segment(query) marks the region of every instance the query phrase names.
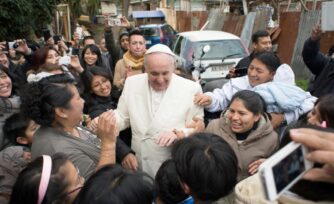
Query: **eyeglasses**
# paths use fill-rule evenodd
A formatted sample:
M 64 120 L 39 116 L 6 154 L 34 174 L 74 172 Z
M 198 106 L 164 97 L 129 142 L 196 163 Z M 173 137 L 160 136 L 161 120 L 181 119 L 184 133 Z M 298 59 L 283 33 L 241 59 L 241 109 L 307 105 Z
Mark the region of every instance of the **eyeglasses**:
M 84 178 L 81 176 L 80 177 L 80 172 L 78 167 L 76 167 L 77 174 L 78 178 L 77 181 L 78 179 L 77 183 L 80 184 L 80 185 L 66 193 L 66 196 L 68 196 L 77 191 L 81 189 L 82 188 L 83 188 L 82 182 L 80 181 Z
M 66 193 L 66 196 L 68 196 L 77 191 L 81 189 L 82 187 L 83 189 L 83 185 L 81 186 L 79 186 Z

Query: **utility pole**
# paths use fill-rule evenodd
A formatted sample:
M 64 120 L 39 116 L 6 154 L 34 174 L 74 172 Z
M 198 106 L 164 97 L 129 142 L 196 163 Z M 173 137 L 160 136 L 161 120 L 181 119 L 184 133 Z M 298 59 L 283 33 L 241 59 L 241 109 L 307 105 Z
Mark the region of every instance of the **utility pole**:
M 123 5 L 122 4 L 123 8 L 122 15 L 126 17 L 127 19 L 128 17 L 128 13 L 130 0 L 124 0 L 122 1 Z

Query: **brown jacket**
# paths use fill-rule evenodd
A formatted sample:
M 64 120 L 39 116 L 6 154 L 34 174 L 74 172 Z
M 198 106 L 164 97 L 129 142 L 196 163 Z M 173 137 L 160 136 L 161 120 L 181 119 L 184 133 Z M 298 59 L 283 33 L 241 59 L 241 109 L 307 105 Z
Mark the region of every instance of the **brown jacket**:
M 128 66 L 125 61 L 124 59 L 120 59 L 116 64 L 114 76 L 113 83 L 117 88 L 122 89 L 123 89 L 124 83 L 127 77 Z M 130 76 L 140 74 L 144 72 L 144 67 L 141 68 L 143 69 L 137 69 L 139 70 L 132 69 L 131 72 L 132 75 Z
M 277 148 L 279 144 L 278 134 L 274 131 L 269 119 L 267 116 L 262 116 L 259 122 L 257 129 L 252 131 L 246 139 L 242 143 L 238 143 L 235 134 L 231 131 L 228 120 L 225 113 L 221 118 L 211 121 L 206 128 L 206 132 L 213 133 L 223 138 L 232 148 L 235 152 L 238 159 L 238 181 L 244 179 L 249 176 L 248 169 L 249 164 L 261 158 L 266 158 L 273 154 L 273 153 Z

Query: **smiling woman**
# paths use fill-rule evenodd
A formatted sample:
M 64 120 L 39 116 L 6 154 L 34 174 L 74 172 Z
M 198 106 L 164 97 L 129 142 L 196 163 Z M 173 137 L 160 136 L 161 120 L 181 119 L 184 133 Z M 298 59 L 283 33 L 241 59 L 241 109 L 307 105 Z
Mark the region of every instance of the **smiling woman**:
M 89 44 L 91 45 L 86 45 L 82 52 L 81 58 L 82 58 L 81 64 L 84 69 L 86 69 L 90 68 L 94 66 L 100 66 L 104 68 L 108 71 L 110 75 L 112 74 L 109 62 L 102 57 L 100 49 L 94 44 Z
M 257 172 L 258 167 L 264 160 L 266 158 L 272 154 L 278 146 L 279 142 L 278 137 L 272 126 L 268 115 L 266 112 L 266 104 L 259 94 L 248 90 L 238 91 L 232 98 L 230 105 L 220 118 L 210 122 L 206 130 L 207 132 L 219 135 L 228 142 L 235 152 L 238 158 L 238 181 L 239 181 Z
M 20 108 L 20 97 L 16 95 L 16 91 L 15 86 L 13 82 L 13 80 L 8 72 L 8 68 L 7 68 L 0 64 L 0 150 L 1 150 L 10 145 L 9 141 L 4 139 L 2 127 L 3 127 L 5 120 L 13 114 L 19 112 Z

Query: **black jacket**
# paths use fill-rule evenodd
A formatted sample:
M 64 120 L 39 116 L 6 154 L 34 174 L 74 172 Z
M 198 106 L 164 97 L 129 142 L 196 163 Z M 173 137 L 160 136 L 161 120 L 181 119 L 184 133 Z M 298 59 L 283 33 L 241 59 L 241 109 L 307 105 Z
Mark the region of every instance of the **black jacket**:
M 86 100 L 85 107 L 86 105 L 86 110 L 89 115 L 91 119 L 93 119 L 98 116 L 102 113 L 106 111 L 111 109 L 115 109 L 117 106 L 116 102 L 111 96 L 107 97 L 102 97 L 94 95 L 89 95 L 91 96 L 86 97 L 85 102 Z
M 312 95 L 319 97 L 328 94 L 334 94 L 334 60 L 330 57 L 326 56 L 320 52 L 320 41 L 312 41 L 309 37 L 309 39 L 305 41 L 302 53 L 302 55 L 304 62 L 310 71 L 315 75 L 315 79 L 313 85 L 309 90 Z
M 85 99 L 86 103 L 85 102 L 85 107 L 91 119 L 93 119 L 101 114 L 106 111 L 112 109 L 116 109 L 117 105 L 115 101 L 111 96 L 107 97 L 102 97 L 94 95 L 91 95 Z M 130 153 L 135 154 L 135 152 L 119 137 L 117 137 L 116 148 L 116 156 L 117 162 L 121 163 L 121 162 L 126 155 Z M 121 131 L 120 135 L 121 137 L 122 133 Z

